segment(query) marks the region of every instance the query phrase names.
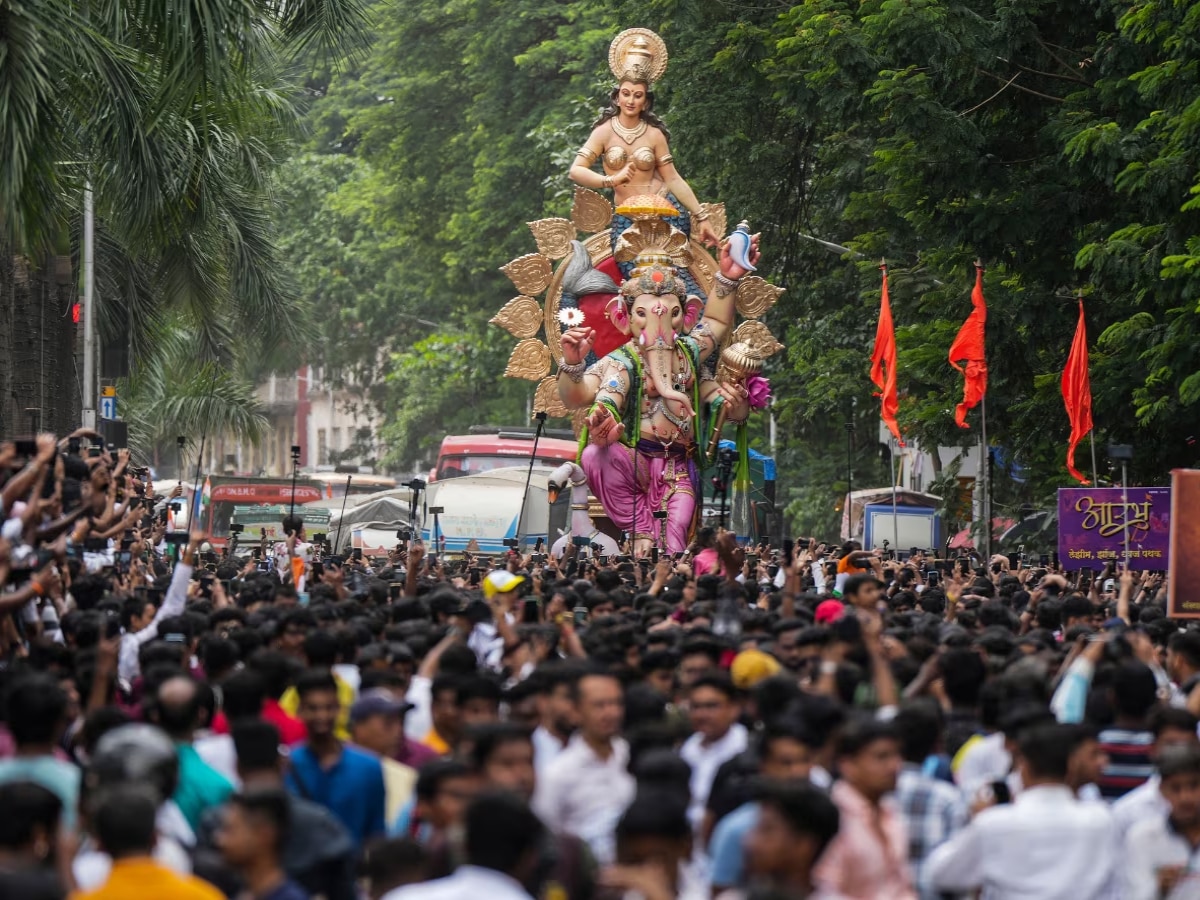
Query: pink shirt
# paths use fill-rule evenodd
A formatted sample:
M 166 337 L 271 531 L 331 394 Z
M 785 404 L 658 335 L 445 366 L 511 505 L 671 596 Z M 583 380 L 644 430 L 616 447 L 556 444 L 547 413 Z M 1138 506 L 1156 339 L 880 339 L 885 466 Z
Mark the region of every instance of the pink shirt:
M 693 560 L 692 567 L 694 576 L 698 578 L 707 574 L 721 574 L 722 567 L 716 548 L 707 548 L 698 552 Z
M 878 814 L 865 797 L 845 781 L 837 781 L 831 791 L 831 797 L 841 812 L 839 832 L 821 857 L 815 872 L 815 881 L 827 890 L 835 891 L 852 900 L 917 900 L 912 886 L 907 857 L 907 836 L 901 817 L 888 800 L 882 801 Z

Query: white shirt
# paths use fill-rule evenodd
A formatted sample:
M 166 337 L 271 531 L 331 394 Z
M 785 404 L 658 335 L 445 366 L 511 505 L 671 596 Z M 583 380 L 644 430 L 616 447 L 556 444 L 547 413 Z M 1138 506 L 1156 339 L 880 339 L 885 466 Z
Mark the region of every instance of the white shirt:
M 688 814 L 694 830 L 701 826 L 710 792 L 718 770 L 722 764 L 746 750 L 748 745 L 748 731 L 741 723 L 735 723 L 723 737 L 705 746 L 703 736 L 697 733 L 688 738 L 678 753 L 691 766 L 691 779 L 690 783 L 691 797 Z
M 977 798 L 981 789 L 995 781 L 1005 781 L 1012 768 L 1011 754 L 1006 750 L 1004 733 L 997 732 L 985 736 L 974 742 L 965 751 L 954 775 L 956 782 L 968 803 L 973 803 Z
M 1127 837 L 1133 826 L 1144 820 L 1151 819 L 1165 819 L 1170 811 L 1169 805 L 1160 792 L 1161 778 L 1156 774 L 1144 783 L 1117 800 L 1111 807 L 1112 814 L 1122 835 Z
M 549 766 L 564 750 L 566 745 L 544 727 L 539 725 L 532 733 L 532 741 L 534 752 L 534 761 L 536 773 L 539 780 L 545 777 Z
M 544 779 L 539 776 L 533 803 L 534 810 L 551 831 L 570 833 L 585 841 L 600 864 L 611 864 L 615 858 L 614 832 L 618 820 L 633 799 L 636 787 L 634 778 L 627 770 L 629 747 L 623 739 L 614 739 L 609 757 L 602 760 L 577 733 L 561 753 L 548 765 Z
M 1121 897 L 1120 868 L 1126 861 L 1113 817 L 1103 802 L 1079 801 L 1065 784 L 1028 787 L 1013 802 L 982 811 L 968 826 L 932 852 L 926 863 L 926 877 L 932 886 L 947 892 L 964 892 L 982 888 L 982 900 L 1117 900 Z
M 405 715 L 404 730 L 406 737 L 422 742 L 432 728 L 431 708 L 432 704 L 432 679 L 419 675 L 413 675 L 405 698 L 407 702 L 413 704 L 413 708 Z
M 139 655 L 140 647 L 158 636 L 159 625 L 163 619 L 180 615 L 186 606 L 187 591 L 193 571 L 193 567 L 180 562 L 175 567 L 172 578 L 164 599 L 149 625 L 135 633 L 126 632 L 121 637 L 118 650 L 118 678 L 127 691 L 140 674 Z
M 1134 824 L 1126 836 L 1123 866 L 1125 873 L 1125 900 L 1159 900 L 1158 879 L 1157 873 L 1160 868 L 1172 866 L 1187 866 L 1193 855 L 1192 849 L 1186 840 L 1169 825 L 1167 815 L 1150 819 L 1145 819 Z M 1183 887 L 1183 878 L 1169 897 L 1191 897 L 1200 884 L 1200 873 L 1190 873 Z
M 193 741 L 193 747 L 203 761 L 230 781 L 235 787 L 239 787 L 241 783 L 237 773 L 237 755 L 232 735 L 208 733 L 197 737 Z
M 360 691 L 361 681 L 361 673 L 357 665 L 353 664 L 336 664 L 331 667 L 332 672 L 352 689 L 356 697 Z
M 399 888 L 384 895 L 383 900 L 533 900 L 532 896 L 516 881 L 503 873 L 481 867 L 462 865 L 449 877 Z

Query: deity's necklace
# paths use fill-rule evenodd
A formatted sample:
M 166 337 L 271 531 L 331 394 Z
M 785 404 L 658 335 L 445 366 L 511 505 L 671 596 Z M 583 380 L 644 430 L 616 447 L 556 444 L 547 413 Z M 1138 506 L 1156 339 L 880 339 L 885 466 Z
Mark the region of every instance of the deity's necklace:
M 619 137 L 627 144 L 631 145 L 647 131 L 648 124 L 644 119 L 640 121 L 638 125 L 631 129 L 627 128 L 620 124 L 616 116 L 609 120 L 614 133 Z

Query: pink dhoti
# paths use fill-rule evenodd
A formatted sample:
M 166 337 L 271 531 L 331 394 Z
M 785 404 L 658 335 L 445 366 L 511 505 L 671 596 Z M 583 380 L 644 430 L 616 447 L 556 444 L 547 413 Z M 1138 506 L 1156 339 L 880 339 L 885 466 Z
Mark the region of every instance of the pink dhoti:
M 655 511 L 666 511 L 665 548 L 669 553 L 682 553 L 687 548 L 696 510 L 699 490 L 699 473 L 687 447 L 672 445 L 666 450 L 657 442 L 640 441 L 637 451 L 619 442 L 608 446 L 589 445 L 584 449 L 581 460 L 591 491 L 601 502 L 610 519 L 621 529 L 664 547 L 662 523 L 654 518 Z

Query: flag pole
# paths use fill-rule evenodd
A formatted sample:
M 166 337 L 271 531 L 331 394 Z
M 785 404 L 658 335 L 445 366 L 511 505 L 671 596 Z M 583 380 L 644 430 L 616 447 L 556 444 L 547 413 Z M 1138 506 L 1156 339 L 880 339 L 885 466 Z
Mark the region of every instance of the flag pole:
M 1098 473 L 1096 457 L 1095 435 L 1094 425 L 1089 433 L 1091 449 L 1092 472 L 1093 476 L 1093 486 L 1098 486 Z
M 986 417 L 986 394 L 980 401 L 981 413 L 981 436 L 979 482 L 982 493 L 982 498 L 980 506 L 982 516 L 984 520 L 984 548 L 983 561 L 985 565 L 990 562 L 992 533 L 991 500 L 990 493 L 988 489 L 989 481 L 990 455 L 988 448 Z
M 987 436 L 986 399 L 986 389 L 980 401 L 981 415 L 981 427 L 980 478 L 980 485 L 983 492 L 981 506 L 981 510 L 984 520 L 984 565 L 988 568 L 992 552 L 992 523 L 990 485 L 990 454 Z M 980 258 L 976 258 L 974 264 L 979 274 L 983 271 L 983 265 Z

